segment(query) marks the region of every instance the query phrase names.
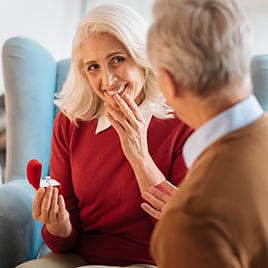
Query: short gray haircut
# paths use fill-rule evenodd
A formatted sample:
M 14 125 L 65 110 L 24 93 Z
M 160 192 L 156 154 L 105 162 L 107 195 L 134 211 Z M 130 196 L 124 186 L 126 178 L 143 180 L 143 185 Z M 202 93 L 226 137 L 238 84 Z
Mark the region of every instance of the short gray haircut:
M 235 0 L 156 0 L 154 7 L 154 16 L 155 20 L 148 32 L 148 37 L 147 50 L 150 61 L 154 67 L 161 66 L 169 71 L 175 81 L 179 83 L 183 87 L 191 89 L 193 93 L 201 97 L 211 96 L 216 91 L 227 85 L 233 85 L 238 82 L 243 83 L 249 81 L 250 65 L 250 60 L 252 55 L 253 39 L 253 35 L 251 27 L 247 21 L 245 13 Z
M 76 123 L 80 121 L 85 121 L 100 117 L 104 112 L 104 106 L 103 102 L 94 91 L 88 81 L 84 70 L 83 63 L 80 51 L 81 44 L 86 40 L 89 35 L 97 33 L 107 33 L 118 39 L 123 45 L 138 66 L 144 69 L 145 75 L 145 80 L 143 89 L 145 94 L 145 98 L 153 103 L 150 107 L 152 111 L 156 116 L 166 118 L 170 117 L 171 108 L 166 105 L 165 100 L 158 86 L 147 56 L 146 49 L 146 40 L 148 25 L 144 18 L 134 10 L 123 5 L 122 4 L 105 4 L 98 6 L 87 13 L 81 20 L 78 25 L 76 33 L 73 40 L 72 50 L 71 67 L 66 81 L 61 92 L 57 96 L 55 104 L 59 106 L 61 110 L 72 122 Z

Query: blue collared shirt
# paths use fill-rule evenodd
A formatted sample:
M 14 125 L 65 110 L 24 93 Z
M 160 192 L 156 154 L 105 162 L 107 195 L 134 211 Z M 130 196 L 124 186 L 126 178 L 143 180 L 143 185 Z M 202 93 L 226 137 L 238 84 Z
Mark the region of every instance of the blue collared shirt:
M 187 140 L 183 149 L 183 154 L 186 165 L 189 168 L 191 168 L 193 164 L 202 153 L 212 144 L 217 140 L 222 137 L 257 120 L 262 116 L 264 112 L 259 103 L 254 95 L 250 95 L 250 96 L 228 109 L 219 114 L 211 119 L 206 123 L 194 132 Z

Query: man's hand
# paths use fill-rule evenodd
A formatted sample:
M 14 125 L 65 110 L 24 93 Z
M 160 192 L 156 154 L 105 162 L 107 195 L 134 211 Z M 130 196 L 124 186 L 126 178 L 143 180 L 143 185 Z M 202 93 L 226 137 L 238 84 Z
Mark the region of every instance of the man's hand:
M 142 196 L 145 201 L 148 201 L 142 203 L 141 206 L 144 210 L 146 212 L 153 217 L 158 220 L 160 219 L 161 215 L 162 212 L 175 190 L 179 189 L 168 181 L 166 179 L 159 184 L 153 187 L 150 187 L 147 191 L 143 192 Z

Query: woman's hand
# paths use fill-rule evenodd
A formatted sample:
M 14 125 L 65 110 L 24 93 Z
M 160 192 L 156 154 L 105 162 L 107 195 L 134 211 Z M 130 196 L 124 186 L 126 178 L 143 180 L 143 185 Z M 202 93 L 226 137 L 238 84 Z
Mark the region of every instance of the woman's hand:
M 120 139 L 122 148 L 125 155 L 128 160 L 133 167 L 138 160 L 143 161 L 149 156 L 147 144 L 147 129 L 146 124 L 142 116 L 138 107 L 132 98 L 128 94 L 124 94 L 122 97 L 117 94 L 112 97 L 114 101 L 118 107 L 113 106 L 107 103 L 106 104 L 106 108 L 108 112 L 107 117 L 110 122 L 118 134 Z
M 116 105 L 114 107 L 110 104 L 106 103 L 105 106 L 107 110 L 107 117 L 119 136 L 123 152 L 132 167 L 136 177 L 141 193 L 147 190 L 151 186 L 158 184 L 165 179 L 165 178 L 154 162 L 149 153 L 147 142 L 147 125 L 141 114 L 140 110 L 132 98 L 128 94 L 124 94 L 122 97 L 116 94 L 112 97 Z
M 144 202 L 140 205 L 144 210 L 146 212 L 154 218 L 158 220 L 159 220 L 164 209 L 166 204 L 167 204 L 175 190 L 179 189 L 178 188 L 165 179 L 164 181 L 160 183 L 160 184 L 150 188 L 142 194 L 143 199 L 148 202 Z
M 69 214 L 65 207 L 65 204 L 63 196 L 58 194 L 58 189 L 50 186 L 46 188 L 40 188 L 36 191 L 36 195 L 33 204 L 33 218 L 41 222 L 46 225 L 47 230 L 52 234 L 56 236 L 62 237 L 66 237 L 70 235 L 72 228 L 71 223 L 69 218 Z

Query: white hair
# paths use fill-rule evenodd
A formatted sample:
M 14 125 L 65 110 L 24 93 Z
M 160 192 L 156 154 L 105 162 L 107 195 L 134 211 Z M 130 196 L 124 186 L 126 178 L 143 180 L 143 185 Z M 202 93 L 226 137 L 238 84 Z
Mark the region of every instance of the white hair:
M 62 90 L 57 96 L 58 100 L 55 100 L 55 104 L 59 106 L 62 112 L 73 122 L 84 121 L 91 120 L 100 116 L 104 113 L 104 107 L 103 102 L 94 91 L 88 81 L 85 74 L 80 49 L 81 45 L 88 36 L 95 33 L 107 33 L 118 39 L 125 47 L 136 64 L 145 70 L 145 80 L 143 89 L 145 94 L 145 98 L 151 103 L 150 107 L 154 115 L 158 117 L 165 118 L 171 117 L 171 108 L 167 106 L 161 92 L 158 87 L 156 80 L 148 60 L 146 52 L 146 37 L 148 26 L 142 16 L 132 9 L 120 4 L 105 4 L 99 6 L 88 12 L 78 25 L 76 33 L 73 40 L 72 51 L 72 58 L 71 67 L 67 78 Z
M 236 83 L 245 83 L 249 81 L 250 61 L 252 54 L 253 37 L 250 26 L 243 11 L 235 0 L 156 0 L 154 7 L 154 14 L 155 20 L 148 32 L 148 37 L 147 50 L 149 58 L 153 66 L 161 66 L 168 70 L 176 81 L 183 87 L 190 89 L 199 97 L 212 96 L 215 90 L 220 90 L 227 85 L 233 85 Z

